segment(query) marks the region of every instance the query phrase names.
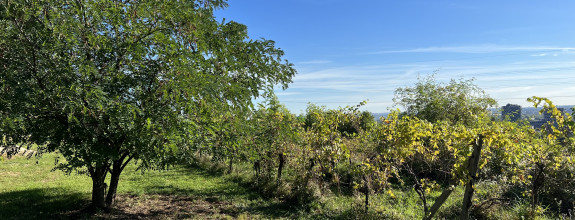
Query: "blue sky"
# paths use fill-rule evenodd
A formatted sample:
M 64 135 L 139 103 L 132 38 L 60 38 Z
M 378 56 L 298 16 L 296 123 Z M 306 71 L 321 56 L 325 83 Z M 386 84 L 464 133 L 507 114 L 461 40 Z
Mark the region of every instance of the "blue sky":
M 447 81 L 453 78 L 476 78 L 475 82 L 502 105 L 509 103 L 529 106 L 525 99 L 534 95 L 548 97 L 557 104 L 575 104 L 575 1 L 569 0 L 541 1 L 522 0 L 496 1 L 489 0 L 477 1 L 407 0 L 403 1 L 365 0 L 350 1 L 336 0 L 230 0 L 228 8 L 215 12 L 218 19 L 233 20 L 247 25 L 251 39 L 264 38 L 276 41 L 276 45 L 286 52 L 285 58 L 294 64 L 298 72 L 287 90 L 276 89 L 276 96 L 294 113 L 302 113 L 309 102 L 333 108 L 340 106 L 355 105 L 367 99 L 369 103 L 362 109 L 374 112 L 387 112 L 389 108 L 394 108 L 392 100 L 395 88 L 414 85 L 419 75 L 425 76 L 436 71 L 438 81 Z

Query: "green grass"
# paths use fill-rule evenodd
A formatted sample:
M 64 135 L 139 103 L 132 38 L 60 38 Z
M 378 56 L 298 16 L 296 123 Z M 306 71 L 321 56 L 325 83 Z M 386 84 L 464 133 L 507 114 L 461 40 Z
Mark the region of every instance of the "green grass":
M 262 198 L 248 188 L 219 175 L 200 168 L 177 166 L 165 171 L 151 171 L 141 172 L 135 170 L 135 165 L 128 166 L 121 176 L 117 200 L 117 207 L 111 214 L 101 213 L 91 217 L 81 211 L 90 203 L 91 189 L 91 179 L 84 175 L 66 175 L 61 171 L 52 171 L 57 154 L 46 154 L 41 159 L 17 157 L 0 161 L 0 219 L 57 219 L 80 218 L 176 218 L 180 219 L 227 218 L 292 218 L 294 213 L 289 206 L 282 204 L 279 200 Z
M 315 202 L 308 207 L 299 207 L 283 202 L 276 198 L 263 197 L 255 190 L 251 181 L 253 176 L 249 164 L 237 164 L 234 174 L 226 175 L 209 168 L 209 163 L 196 167 L 176 166 L 164 171 L 137 171 L 134 164 L 129 165 L 121 176 L 115 208 L 111 213 L 88 214 L 82 210 L 90 203 L 91 179 L 84 175 L 66 175 L 61 171 L 52 171 L 55 160 L 59 159 L 57 154 L 51 153 L 39 158 L 28 159 L 21 157 L 0 160 L 0 219 L 98 219 L 102 218 L 123 219 L 143 218 L 148 219 L 308 219 L 421 219 L 423 215 L 422 205 L 416 193 L 409 189 L 393 191 L 393 195 L 386 193 L 371 195 L 369 212 L 365 213 L 363 195 L 346 192 L 340 195 L 327 191 Z M 527 213 L 528 204 L 517 204 L 510 207 L 496 206 L 487 213 L 488 219 L 519 219 Z M 438 219 L 456 219 L 459 212 L 463 188 L 458 186 L 437 214 Z M 481 196 L 491 196 L 488 192 L 493 192 L 492 185 L 478 185 Z M 440 192 L 431 192 L 429 200 L 431 206 L 435 197 L 439 196 Z M 554 219 L 542 215 L 541 219 Z
M 12 159 L 0 161 L 0 219 L 46 219 L 64 212 L 81 208 L 88 203 L 91 182 L 89 178 L 84 176 L 66 176 L 61 172 L 50 172 L 54 165 L 55 155 L 47 155 L 37 161 L 35 158 L 29 159 L 17 156 Z

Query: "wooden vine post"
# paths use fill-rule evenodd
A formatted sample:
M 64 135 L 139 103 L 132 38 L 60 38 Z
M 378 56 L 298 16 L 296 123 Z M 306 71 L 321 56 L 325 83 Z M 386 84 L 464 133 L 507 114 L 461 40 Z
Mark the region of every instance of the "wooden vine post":
M 363 176 L 364 184 L 365 192 L 364 190 L 365 200 L 365 214 L 368 214 L 369 210 L 369 202 L 370 188 L 369 184 L 370 180 L 369 178 L 365 173 Z
M 445 189 L 442 193 L 435 201 L 433 205 L 429 210 L 429 213 L 425 213 L 428 215 L 424 217 L 423 220 L 429 220 L 433 218 L 433 217 L 439 209 L 447 199 L 454 190 L 456 186 L 457 183 L 453 180 L 451 180 L 447 189 Z
M 473 150 L 472 154 L 468 159 L 466 163 L 466 167 L 468 171 L 470 176 L 469 180 L 466 185 L 462 207 L 462 211 L 459 219 L 469 219 L 469 208 L 471 205 L 471 199 L 473 195 L 474 191 L 473 185 L 477 177 L 477 172 L 479 169 L 479 164 L 481 152 L 483 145 L 483 135 L 479 135 L 478 139 L 473 145 Z M 436 199 L 433 205 L 429 210 L 429 211 L 423 219 L 428 220 L 432 219 L 439 209 L 451 194 L 455 188 L 457 183 L 455 179 L 452 179 L 449 184 L 449 187 L 443 191 L 441 195 Z
M 460 219 L 469 219 L 469 208 L 471 207 L 473 192 L 474 194 L 474 184 L 477 178 L 478 168 L 479 170 L 479 164 L 481 152 L 483 145 L 483 135 L 479 135 L 479 136 L 476 142 L 473 146 L 473 151 L 471 156 L 468 161 L 467 165 L 467 169 L 469 173 L 469 179 L 466 185 L 462 205 L 462 211 L 460 215 Z

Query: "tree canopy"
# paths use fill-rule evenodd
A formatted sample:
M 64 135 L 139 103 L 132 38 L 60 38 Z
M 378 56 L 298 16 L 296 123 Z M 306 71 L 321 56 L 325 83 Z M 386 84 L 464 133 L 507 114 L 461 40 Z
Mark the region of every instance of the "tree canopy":
M 249 108 L 253 97 L 278 84 L 285 88 L 296 71 L 288 61 L 282 59 L 283 51 L 277 48 L 271 40 L 253 40 L 248 37 L 246 26 L 235 22 L 217 22 L 212 11 L 226 7 L 226 0 L 155 1 L 87 0 L 67 1 L 45 0 L 8 0 L 0 2 L 0 131 L 3 146 L 14 147 L 23 144 L 37 144 L 41 151 L 59 151 L 65 158 L 57 167 L 69 172 L 75 171 L 88 174 L 93 180 L 92 205 L 96 208 L 112 206 L 120 174 L 130 160 L 140 159 L 145 167 L 161 167 L 177 157 L 177 152 L 193 147 L 200 130 L 203 113 L 213 111 L 224 111 L 228 108 Z M 107 196 L 105 178 L 109 172 L 112 177 Z
M 395 96 L 393 100 L 395 104 L 405 108 L 405 114 L 415 116 L 433 123 L 444 120 L 453 123 L 462 123 L 466 125 L 470 125 L 481 115 L 486 112 L 488 108 L 496 106 L 496 101 L 488 96 L 483 90 L 473 83 L 473 79 L 467 80 L 452 80 L 448 83 L 438 83 L 435 79 L 435 75 L 430 75 L 419 79 L 415 86 L 396 89 Z

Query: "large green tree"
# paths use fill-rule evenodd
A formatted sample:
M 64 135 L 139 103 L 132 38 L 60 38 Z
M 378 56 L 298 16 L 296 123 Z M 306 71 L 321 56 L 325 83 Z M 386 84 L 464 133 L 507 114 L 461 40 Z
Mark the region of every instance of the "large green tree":
M 160 168 L 193 146 L 202 130 L 201 121 L 207 121 L 203 112 L 224 111 L 229 108 L 248 108 L 253 97 L 276 84 L 287 86 L 295 72 L 291 64 L 282 59 L 283 51 L 275 47 L 273 40 L 249 40 L 246 26 L 235 22 L 216 22 L 212 11 L 226 7 L 226 0 L 140 0 L 136 1 L 116 0 L 3 0 L 0 4 L 0 129 L 3 146 L 8 150 L 25 142 L 40 145 L 40 152 L 60 152 L 66 158 L 57 167 L 69 172 L 76 171 L 90 175 L 93 182 L 91 206 L 97 209 L 109 209 L 113 203 L 121 172 L 131 160 L 140 160 L 142 166 Z M 112 175 L 108 186 L 105 181 L 107 174 Z

